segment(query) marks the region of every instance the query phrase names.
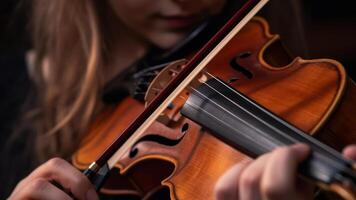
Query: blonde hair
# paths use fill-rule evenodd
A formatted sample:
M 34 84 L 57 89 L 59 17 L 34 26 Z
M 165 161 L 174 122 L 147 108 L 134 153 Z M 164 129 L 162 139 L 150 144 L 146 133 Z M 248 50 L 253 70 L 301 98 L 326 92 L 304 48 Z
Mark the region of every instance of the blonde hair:
M 32 123 L 31 126 L 36 134 L 35 146 L 35 150 L 39 160 L 45 160 L 52 156 L 59 156 L 66 157 L 70 155 L 76 147 L 81 139 L 90 122 L 100 106 L 99 96 L 103 83 L 103 79 L 105 60 L 105 43 L 100 25 L 103 18 L 99 5 L 93 0 L 33 0 L 32 18 L 31 27 L 33 31 L 32 37 L 33 41 L 33 46 L 36 53 L 34 67 L 33 71 L 35 75 L 34 79 L 36 91 L 36 104 L 34 109 L 27 113 L 26 120 Z

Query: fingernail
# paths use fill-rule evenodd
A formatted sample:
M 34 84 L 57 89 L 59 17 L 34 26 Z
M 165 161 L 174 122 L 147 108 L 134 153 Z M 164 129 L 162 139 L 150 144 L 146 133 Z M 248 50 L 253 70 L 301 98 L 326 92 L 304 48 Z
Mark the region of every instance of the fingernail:
M 304 151 L 302 152 L 306 151 L 309 151 L 310 149 L 310 148 L 307 144 L 301 143 L 296 143 L 298 144 L 294 144 L 293 147 L 294 148 L 300 151 Z
M 98 196 L 95 190 L 93 189 L 89 189 L 86 195 L 86 199 L 89 200 L 99 200 Z
M 349 159 L 356 160 L 356 145 L 351 145 L 347 146 L 345 149 L 344 147 L 343 154 L 344 156 Z
M 310 153 L 311 149 L 309 146 L 303 143 L 299 143 L 292 146 L 292 147 L 294 150 L 296 154 L 297 160 L 302 161 L 307 158 Z

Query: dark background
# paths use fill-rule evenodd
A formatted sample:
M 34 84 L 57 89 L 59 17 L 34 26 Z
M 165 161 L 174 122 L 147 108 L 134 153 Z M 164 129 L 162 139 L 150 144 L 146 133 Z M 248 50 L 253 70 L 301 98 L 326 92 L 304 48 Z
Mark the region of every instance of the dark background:
M 277 33 L 281 35 L 282 40 L 295 56 L 300 56 L 307 59 L 320 58 L 331 58 L 337 60 L 343 64 L 351 77 L 355 80 L 356 54 L 356 8 L 355 1 L 351 0 L 341 0 L 337 1 L 333 0 L 271 0 L 268 6 L 264 9 L 262 13 L 269 21 L 273 33 Z
M 27 25 L 28 19 L 29 4 L 29 0 L 1 0 L 0 5 L 0 55 L 18 53 L 20 53 L 29 48 L 30 46 L 28 38 L 29 37 Z

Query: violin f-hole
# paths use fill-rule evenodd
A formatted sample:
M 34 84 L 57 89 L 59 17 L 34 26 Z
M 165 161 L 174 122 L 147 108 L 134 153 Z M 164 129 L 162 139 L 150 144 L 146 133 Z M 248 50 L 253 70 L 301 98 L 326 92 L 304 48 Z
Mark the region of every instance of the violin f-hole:
M 234 69 L 239 72 L 243 75 L 248 79 L 252 79 L 253 77 L 253 75 L 251 71 L 250 71 L 245 67 L 239 64 L 238 61 L 240 59 L 245 59 L 251 56 L 252 53 L 250 52 L 244 52 L 235 57 L 230 60 L 230 66 Z
M 180 138 L 176 139 L 172 139 L 164 137 L 156 133 L 157 134 L 149 134 L 144 136 L 140 139 L 134 143 L 134 144 L 131 148 L 129 155 L 130 158 L 132 158 L 136 156 L 138 154 L 139 150 L 137 146 L 139 144 L 143 142 L 154 142 L 167 146 L 175 146 L 179 144 L 183 139 L 189 129 L 189 125 L 188 123 L 184 123 L 181 129 L 182 136 Z

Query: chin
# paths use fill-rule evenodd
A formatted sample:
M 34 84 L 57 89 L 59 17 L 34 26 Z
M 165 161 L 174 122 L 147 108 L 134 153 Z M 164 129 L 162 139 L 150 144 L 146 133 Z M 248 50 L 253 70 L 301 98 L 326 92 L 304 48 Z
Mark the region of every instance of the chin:
M 187 33 L 165 33 L 163 34 L 156 34 L 151 36 L 153 37 L 150 37 L 150 41 L 156 46 L 163 49 L 169 49 L 173 47 L 181 41 L 186 37 Z

